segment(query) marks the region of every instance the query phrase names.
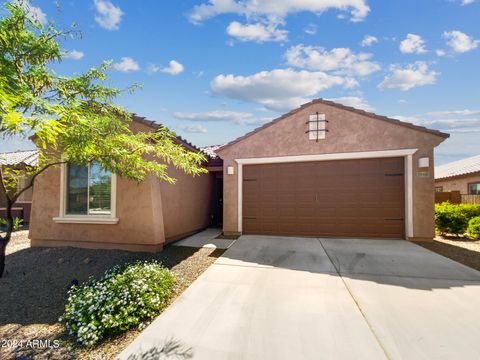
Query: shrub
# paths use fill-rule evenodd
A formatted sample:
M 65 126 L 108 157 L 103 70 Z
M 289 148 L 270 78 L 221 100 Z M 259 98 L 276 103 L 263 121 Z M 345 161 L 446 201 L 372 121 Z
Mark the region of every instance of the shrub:
M 168 299 L 172 292 L 175 279 L 171 272 L 156 262 L 138 262 L 123 267 L 117 266 L 109 270 L 99 279 L 90 279 L 83 285 L 79 287 L 74 286 L 70 289 L 65 311 L 60 320 L 65 322 L 66 327 L 70 334 L 75 336 L 82 345 L 92 346 L 106 336 L 115 335 L 139 325 L 143 326 L 145 322 L 157 315 L 166 305 Z
M 476 239 L 480 239 L 480 216 L 478 216 L 470 219 L 468 225 L 467 232 L 469 236 Z
M 460 207 L 460 211 L 464 214 L 467 219 L 467 221 L 473 218 L 473 217 L 477 217 L 480 216 L 480 204 L 462 204 L 457 206 L 459 206 Z
M 18 231 L 23 225 L 23 219 L 16 217 L 13 220 L 13 231 Z M 7 220 L 2 218 L 0 218 L 0 226 L 5 227 L 7 226 Z
M 463 234 L 466 230 L 468 220 L 465 215 L 461 210 L 460 206 L 451 204 L 447 202 L 440 204 L 435 205 L 435 224 L 436 228 L 439 232 L 443 234 L 447 233 L 452 234 Z

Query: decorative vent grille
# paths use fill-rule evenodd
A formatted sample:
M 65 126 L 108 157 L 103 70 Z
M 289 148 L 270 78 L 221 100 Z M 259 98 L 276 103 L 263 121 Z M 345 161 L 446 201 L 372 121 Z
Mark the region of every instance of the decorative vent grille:
M 310 140 L 314 140 L 317 141 L 321 139 L 325 139 L 326 133 L 328 130 L 326 127 L 327 122 L 325 114 L 321 114 L 317 112 L 309 116 L 309 120 L 306 122 L 307 126 L 307 132 Z

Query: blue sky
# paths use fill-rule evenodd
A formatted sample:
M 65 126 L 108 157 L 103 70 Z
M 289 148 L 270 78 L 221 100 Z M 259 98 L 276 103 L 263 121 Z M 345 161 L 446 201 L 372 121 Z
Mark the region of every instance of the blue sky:
M 83 35 L 81 39 L 65 41 L 61 44 L 70 55 L 54 69 L 65 75 L 83 71 L 106 60 L 112 60 L 114 65 L 110 73 L 112 85 L 126 87 L 133 83 L 143 84 L 143 88 L 132 95 L 123 96 L 117 101 L 130 111 L 167 125 L 183 137 L 199 146 L 225 143 L 313 98 L 320 97 L 335 100 L 349 105 L 451 133 L 451 137 L 436 150 L 436 162 L 440 164 L 480 153 L 480 26 L 480 0 L 415 0 L 393 1 L 351 0 L 215 0 L 161 1 L 95 0 L 61 1 L 31 0 L 30 13 L 42 21 L 53 21 L 61 28 L 76 22 Z M 2 140 L 0 152 L 32 147 L 28 142 Z

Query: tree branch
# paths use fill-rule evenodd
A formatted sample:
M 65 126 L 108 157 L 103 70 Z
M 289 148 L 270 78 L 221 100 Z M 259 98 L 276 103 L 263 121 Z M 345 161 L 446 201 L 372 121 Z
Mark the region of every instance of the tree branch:
M 33 187 L 34 181 L 38 175 L 39 175 L 45 171 L 50 167 L 62 164 L 67 163 L 66 161 L 60 161 L 58 162 L 52 163 L 45 166 L 34 174 L 32 176 L 27 186 L 26 186 L 20 191 L 12 198 L 13 203 L 17 202 L 16 201 L 20 196 L 22 194 L 27 190 L 32 187 Z

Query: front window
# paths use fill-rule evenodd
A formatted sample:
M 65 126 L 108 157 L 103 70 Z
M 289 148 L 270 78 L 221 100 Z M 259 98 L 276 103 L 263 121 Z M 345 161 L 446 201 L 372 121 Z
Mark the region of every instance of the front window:
M 469 186 L 469 194 L 474 195 L 480 195 L 480 182 L 476 182 L 478 183 L 470 183 Z
M 66 209 L 66 215 L 112 215 L 111 202 L 111 191 L 112 177 L 111 173 L 103 169 L 98 163 L 93 162 L 86 166 L 71 164 L 67 164 Z

